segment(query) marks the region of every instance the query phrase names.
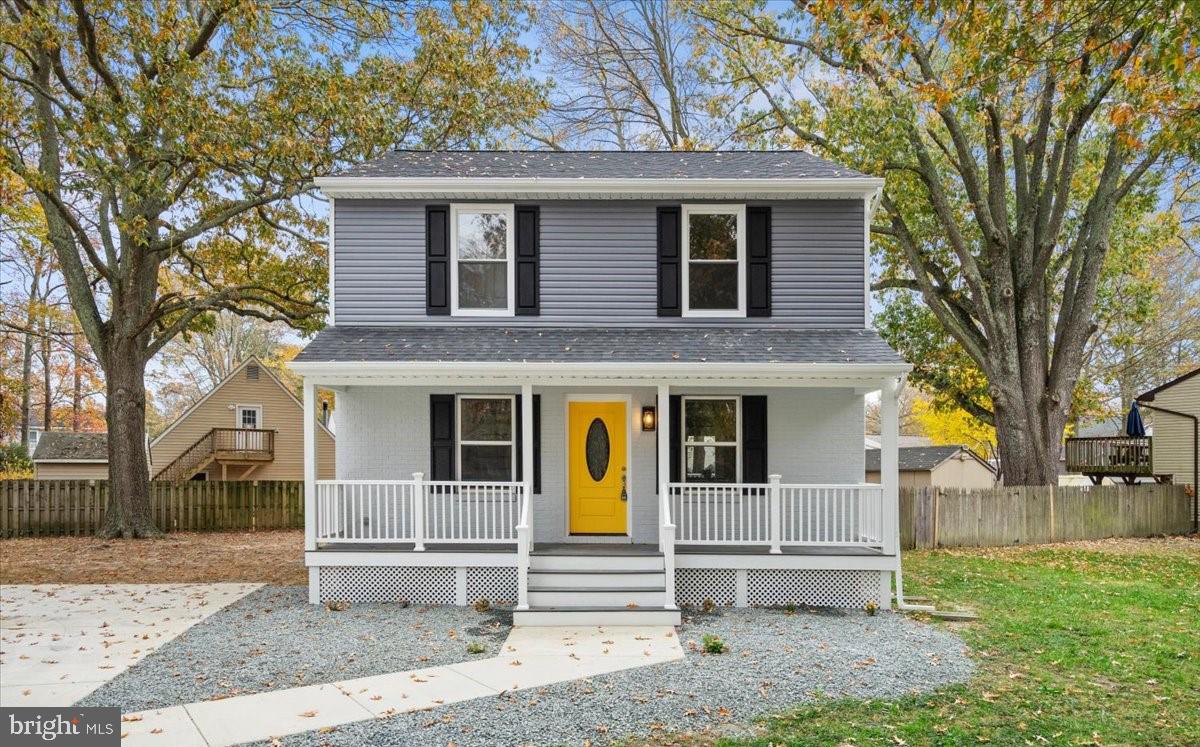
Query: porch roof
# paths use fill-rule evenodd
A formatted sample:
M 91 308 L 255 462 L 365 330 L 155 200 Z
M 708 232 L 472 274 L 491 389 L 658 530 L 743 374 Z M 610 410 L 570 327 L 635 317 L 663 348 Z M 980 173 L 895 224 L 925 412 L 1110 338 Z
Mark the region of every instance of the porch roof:
M 482 363 L 580 364 L 599 363 L 661 364 L 785 364 L 894 366 L 898 370 L 907 370 L 907 365 L 874 330 L 737 329 L 713 327 L 593 328 L 448 326 L 422 327 L 331 327 L 322 331 L 293 361 L 301 365 L 328 363 L 403 363 L 407 364 Z

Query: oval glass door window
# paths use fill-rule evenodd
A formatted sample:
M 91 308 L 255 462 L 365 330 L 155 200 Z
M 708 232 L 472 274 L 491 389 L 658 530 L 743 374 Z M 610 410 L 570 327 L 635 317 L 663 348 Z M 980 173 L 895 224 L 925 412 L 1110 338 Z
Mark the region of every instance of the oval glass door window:
M 587 432 L 585 444 L 585 450 L 586 462 L 589 473 L 593 480 L 598 482 L 603 479 L 608 469 L 610 458 L 610 439 L 606 424 L 599 418 L 595 418 L 591 423 Z

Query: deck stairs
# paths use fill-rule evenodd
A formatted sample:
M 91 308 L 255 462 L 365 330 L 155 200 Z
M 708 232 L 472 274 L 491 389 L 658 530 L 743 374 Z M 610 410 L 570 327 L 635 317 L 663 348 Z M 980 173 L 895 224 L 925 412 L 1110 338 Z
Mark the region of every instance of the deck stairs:
M 529 626 L 574 625 L 680 625 L 680 611 L 666 599 L 665 566 L 663 555 L 626 545 L 556 545 L 545 548 L 535 547 L 531 554 L 528 579 L 529 609 L 514 611 L 514 624 Z
M 274 431 L 259 429 L 213 428 L 204 434 L 172 461 L 154 475 L 154 480 L 179 482 L 189 480 L 198 473 L 214 463 L 222 463 L 254 466 L 274 459 Z

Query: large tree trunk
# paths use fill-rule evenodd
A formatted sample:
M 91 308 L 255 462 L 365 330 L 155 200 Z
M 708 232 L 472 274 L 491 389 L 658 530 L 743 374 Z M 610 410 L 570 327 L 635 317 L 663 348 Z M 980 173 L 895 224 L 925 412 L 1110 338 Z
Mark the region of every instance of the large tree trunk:
M 43 410 L 43 428 L 47 431 L 51 430 L 53 414 L 52 381 L 52 353 L 49 334 L 50 332 L 48 323 L 43 325 L 42 330 L 43 337 L 42 342 L 43 387 L 44 391 Z
M 993 394 L 994 418 L 997 440 L 997 452 L 1005 485 L 1056 485 L 1058 479 L 1060 448 L 1065 421 L 1061 414 L 1061 409 L 1053 405 L 1042 391 L 1019 391 L 1020 395 L 1000 394 L 994 382 L 991 387 Z
M 22 355 L 21 431 L 20 440 L 22 445 L 28 447 L 29 443 L 30 429 L 32 417 L 32 391 L 33 381 L 32 368 L 33 346 L 33 335 L 27 331 L 24 335 Z
M 104 523 L 97 535 L 107 538 L 121 537 L 127 538 L 160 536 L 161 532 L 154 523 L 151 510 L 149 470 L 145 442 L 145 416 L 146 400 L 144 382 L 145 363 L 140 345 L 133 341 L 124 344 L 114 339 L 106 368 L 106 419 L 108 431 L 109 500 Z

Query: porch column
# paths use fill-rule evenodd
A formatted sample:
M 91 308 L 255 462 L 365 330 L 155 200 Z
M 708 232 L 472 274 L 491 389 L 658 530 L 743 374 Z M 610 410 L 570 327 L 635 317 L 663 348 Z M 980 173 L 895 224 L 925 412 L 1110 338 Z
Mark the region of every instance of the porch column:
M 883 551 L 888 554 L 896 554 L 898 550 L 898 448 L 899 427 L 898 412 L 898 399 L 902 384 L 902 379 L 889 377 L 883 380 L 881 390 L 880 425 L 881 445 L 880 482 L 882 487 L 881 540 Z
M 659 523 L 659 545 L 664 558 L 664 572 L 665 604 L 667 609 L 676 609 L 674 543 L 675 545 L 676 518 L 670 515 L 670 494 L 667 486 L 671 482 L 670 467 L 670 442 L 671 424 L 670 401 L 670 385 L 660 384 L 657 389 L 656 410 L 658 422 L 657 427 Z
M 528 522 L 530 532 L 529 545 L 531 549 L 533 545 L 532 530 L 534 469 L 534 403 L 533 388 L 531 384 L 522 384 L 521 389 L 521 417 L 523 426 L 522 431 L 522 471 L 525 493 L 530 508 Z
M 305 551 L 316 550 L 317 522 L 316 478 L 317 474 L 316 451 L 317 438 L 316 401 L 316 387 L 312 379 L 306 377 L 303 386 L 303 434 L 304 456 L 304 485 Z

